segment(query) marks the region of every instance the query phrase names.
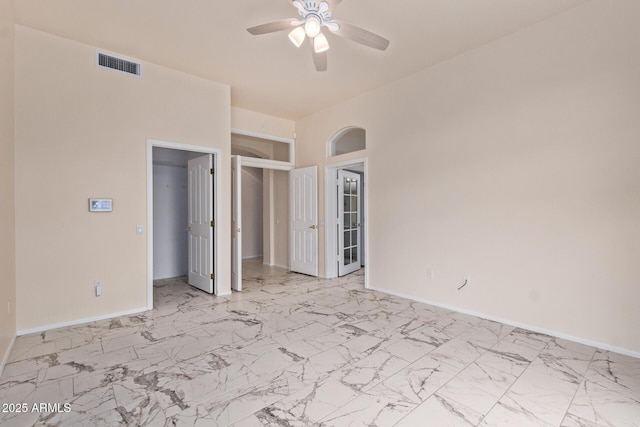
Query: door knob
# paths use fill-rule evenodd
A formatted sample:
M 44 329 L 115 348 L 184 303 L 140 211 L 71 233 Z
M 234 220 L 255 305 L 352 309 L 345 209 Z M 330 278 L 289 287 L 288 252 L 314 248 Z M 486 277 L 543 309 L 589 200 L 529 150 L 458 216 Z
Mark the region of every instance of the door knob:
M 313 225 L 308 228 L 310 228 L 315 230 L 317 228 L 316 225 Z
M 240 227 L 239 229 L 238 227 L 236 230 L 237 233 L 240 233 L 241 231 Z
M 189 226 L 187 226 L 186 230 L 187 232 L 191 232 L 191 227 Z

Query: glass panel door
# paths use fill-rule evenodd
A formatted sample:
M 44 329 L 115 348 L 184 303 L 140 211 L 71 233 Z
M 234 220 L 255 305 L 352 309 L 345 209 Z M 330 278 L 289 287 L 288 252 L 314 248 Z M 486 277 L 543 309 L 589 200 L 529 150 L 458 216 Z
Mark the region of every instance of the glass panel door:
M 360 175 L 348 171 L 338 170 L 339 186 L 339 199 L 340 197 L 338 218 L 339 224 L 339 259 L 339 276 L 343 276 L 361 268 L 360 255 L 360 235 L 361 231 L 360 216 Z

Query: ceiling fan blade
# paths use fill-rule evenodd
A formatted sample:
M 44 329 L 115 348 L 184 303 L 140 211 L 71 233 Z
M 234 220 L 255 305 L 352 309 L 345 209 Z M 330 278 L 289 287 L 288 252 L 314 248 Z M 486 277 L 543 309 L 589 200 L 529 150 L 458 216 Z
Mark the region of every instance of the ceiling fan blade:
M 369 47 L 383 51 L 386 50 L 390 43 L 388 40 L 374 33 L 351 24 L 335 20 L 331 22 L 335 22 L 338 23 L 340 28 L 336 31 L 331 31 L 335 34 L 350 40 Z
M 320 72 L 328 70 L 327 69 L 327 55 L 326 51 L 320 53 L 316 53 L 315 51 L 314 44 L 312 43 L 308 43 L 311 45 L 311 49 L 314 63 L 316 70 Z
M 246 30 L 253 35 L 259 35 L 292 29 L 296 26 L 294 20 L 295 19 L 284 19 L 252 27 Z

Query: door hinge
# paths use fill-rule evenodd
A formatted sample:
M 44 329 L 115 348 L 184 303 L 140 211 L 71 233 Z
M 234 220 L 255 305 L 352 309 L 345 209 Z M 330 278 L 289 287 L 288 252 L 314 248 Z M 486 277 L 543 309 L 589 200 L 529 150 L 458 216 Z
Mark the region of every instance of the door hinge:
M 212 272 L 210 276 L 211 280 L 214 280 L 215 278 L 215 274 L 213 273 Z
M 215 221 L 212 220 L 210 223 L 211 227 L 215 227 Z
M 210 169 L 210 174 L 213 175 L 215 174 L 215 169 L 213 168 Z

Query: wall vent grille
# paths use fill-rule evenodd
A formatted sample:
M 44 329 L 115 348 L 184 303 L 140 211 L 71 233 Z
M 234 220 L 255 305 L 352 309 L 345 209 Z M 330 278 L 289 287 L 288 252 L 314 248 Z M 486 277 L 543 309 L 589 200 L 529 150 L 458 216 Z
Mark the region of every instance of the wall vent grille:
M 141 64 L 113 56 L 98 52 L 98 64 L 99 66 L 134 75 L 139 76 L 141 75 Z

